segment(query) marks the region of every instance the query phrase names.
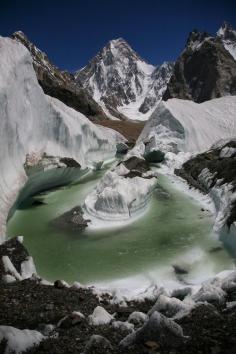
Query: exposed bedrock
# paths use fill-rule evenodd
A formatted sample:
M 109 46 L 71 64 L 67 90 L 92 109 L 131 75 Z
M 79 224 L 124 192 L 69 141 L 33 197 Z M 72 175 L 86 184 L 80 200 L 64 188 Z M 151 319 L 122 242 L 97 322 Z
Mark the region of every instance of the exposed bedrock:
M 56 219 L 52 220 L 50 224 L 54 227 L 58 228 L 59 230 L 63 229 L 71 231 L 82 231 L 87 227 L 90 220 L 86 220 L 83 216 L 83 212 L 81 207 L 75 207 L 70 210 L 71 211 L 66 212 L 58 217 Z
M 48 95 L 58 99 L 68 106 L 84 114 L 92 120 L 106 119 L 107 118 L 101 107 L 97 104 L 87 90 L 83 88 L 79 82 L 76 82 L 74 76 L 68 72 L 62 71 L 53 64 L 50 61 L 46 54 L 39 49 L 31 42 L 29 40 L 23 32 L 20 31 L 13 33 L 12 38 L 23 44 L 29 51 L 32 57 L 34 69 L 36 73 L 38 81 L 44 92 Z
M 219 37 L 215 38 L 206 33 L 194 31 L 190 33 L 190 34 L 185 48 L 178 59 L 175 64 L 173 73 L 167 86 L 167 88 L 162 99 L 167 100 L 171 98 L 178 98 L 192 101 L 199 103 L 219 97 L 236 94 L 236 61 L 227 49 L 225 48 L 224 43 Z
M 176 174 L 187 180 L 189 184 L 195 188 L 199 189 L 204 193 L 209 193 L 215 205 L 217 214 L 216 217 L 216 224 L 217 228 L 223 228 L 226 224 L 227 227 L 235 230 L 236 214 L 236 200 L 235 196 L 236 188 L 236 140 L 232 140 L 227 142 L 223 142 L 215 146 L 211 149 L 190 159 L 190 160 L 184 163 L 181 169 L 174 170 Z

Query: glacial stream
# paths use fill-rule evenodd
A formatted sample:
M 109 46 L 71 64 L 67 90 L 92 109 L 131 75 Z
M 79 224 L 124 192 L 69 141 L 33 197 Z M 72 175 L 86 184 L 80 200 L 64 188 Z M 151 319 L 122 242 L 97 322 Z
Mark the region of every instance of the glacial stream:
M 106 228 L 97 230 L 87 229 L 81 233 L 59 230 L 50 225 L 50 221 L 61 214 L 82 203 L 88 192 L 92 190 L 105 171 L 97 171 L 81 179 L 78 183 L 39 194 L 37 198 L 44 202 L 42 205 L 18 208 L 9 221 L 7 231 L 9 237 L 24 235 L 24 243 L 33 257 L 39 275 L 48 280 L 63 279 L 69 282 L 78 281 L 84 284 L 91 284 L 139 287 L 152 283 L 165 284 L 169 282 L 181 281 L 187 283 L 196 283 L 225 269 L 233 268 L 233 260 L 213 233 L 212 228 L 213 219 L 209 212 L 201 209 L 201 205 L 186 194 L 177 189 L 166 176 L 160 175 L 158 179 L 159 187 L 154 193 L 150 205 L 142 217 L 130 224 L 110 229 Z

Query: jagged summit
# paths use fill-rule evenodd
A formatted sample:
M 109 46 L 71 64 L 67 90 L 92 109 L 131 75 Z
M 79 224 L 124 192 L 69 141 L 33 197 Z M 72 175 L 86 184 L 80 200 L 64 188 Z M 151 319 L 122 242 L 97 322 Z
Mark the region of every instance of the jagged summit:
M 75 75 L 76 79 L 89 91 L 92 96 L 101 106 L 111 118 L 130 119 L 139 119 L 143 120 L 148 118 L 162 96 L 158 93 L 157 88 L 161 90 L 165 87 L 170 77 L 170 71 L 171 65 L 162 67 L 162 76 L 160 81 L 158 76 L 155 72 L 158 68 L 148 63 L 137 54 L 123 38 L 119 38 L 109 41 L 89 63 L 83 68 L 77 71 Z M 159 80 L 156 86 L 154 83 L 155 80 Z M 166 76 L 163 72 L 166 67 Z
M 236 31 L 230 23 L 225 21 L 222 25 L 217 32 L 217 36 L 223 38 L 225 40 L 236 40 Z
M 236 61 L 236 31 L 233 27 L 232 25 L 225 21 L 217 32 L 217 36 L 222 42 L 225 48 L 233 57 Z
M 167 89 L 163 96 L 164 101 L 170 98 L 176 98 L 192 100 L 199 103 L 216 98 L 229 95 L 236 95 L 236 41 L 229 39 L 229 31 L 234 32 L 231 25 L 224 24 L 217 33 L 216 37 L 212 36 L 205 32 L 200 32 L 195 30 L 191 32 L 188 38 L 186 46 L 177 61 L 176 61 L 173 74 L 168 84 Z M 234 38 L 231 34 L 230 38 Z
M 205 39 L 210 38 L 211 38 L 211 35 L 206 32 L 201 32 L 195 29 L 194 30 L 190 32 L 188 37 L 186 46 L 190 46 L 196 47 L 196 45 L 201 44 Z

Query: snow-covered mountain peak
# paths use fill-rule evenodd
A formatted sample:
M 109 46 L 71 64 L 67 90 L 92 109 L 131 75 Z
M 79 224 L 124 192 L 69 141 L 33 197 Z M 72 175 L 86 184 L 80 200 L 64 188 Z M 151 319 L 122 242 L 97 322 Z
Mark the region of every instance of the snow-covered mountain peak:
M 155 79 L 155 74 L 156 67 L 148 63 L 139 56 L 123 38 L 110 40 L 105 47 L 89 62 L 87 66 L 76 72 L 76 78 L 89 92 L 111 118 L 130 119 L 147 119 L 150 114 L 149 107 L 146 106 L 145 115 L 140 108 L 151 88 Z M 151 104 L 159 102 L 159 96 L 157 96 Z M 169 76 L 162 82 L 165 86 Z
M 235 40 L 236 42 L 236 31 L 231 24 L 225 21 L 222 25 L 217 32 L 217 36 L 225 40 Z

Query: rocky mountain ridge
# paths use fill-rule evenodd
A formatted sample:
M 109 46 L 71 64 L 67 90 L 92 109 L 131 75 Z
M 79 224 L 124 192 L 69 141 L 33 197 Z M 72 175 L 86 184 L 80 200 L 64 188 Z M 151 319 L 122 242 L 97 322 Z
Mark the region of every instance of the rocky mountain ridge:
M 49 59 L 46 54 L 39 49 L 31 42 L 29 40 L 23 32 L 17 31 L 12 36 L 12 38 L 23 44 L 30 52 L 33 60 L 33 64 L 37 77 L 38 81 L 44 92 L 48 95 L 58 99 L 70 107 L 82 113 L 92 120 L 104 119 L 106 116 L 102 109 L 93 99 L 87 91 L 82 87 L 78 81 L 75 82 L 75 79 L 73 75 L 66 71 L 62 71 L 53 64 Z
M 164 101 L 173 98 L 177 98 L 190 100 L 199 103 L 216 98 L 229 95 L 236 95 L 236 63 L 234 53 L 236 46 L 236 31 L 229 25 L 224 23 L 217 33 L 217 37 L 213 37 L 205 32 L 199 32 L 195 30 L 190 34 L 185 48 L 175 63 L 173 74 L 167 86 L 167 89 L 163 96 Z

